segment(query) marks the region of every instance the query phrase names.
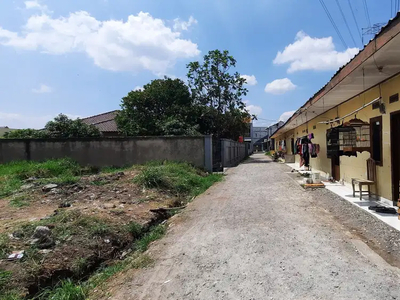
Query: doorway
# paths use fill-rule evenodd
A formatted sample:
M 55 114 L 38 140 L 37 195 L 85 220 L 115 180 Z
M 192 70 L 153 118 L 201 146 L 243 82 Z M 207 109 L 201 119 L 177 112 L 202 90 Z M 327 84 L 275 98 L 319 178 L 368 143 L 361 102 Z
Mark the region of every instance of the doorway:
M 400 128 L 400 110 L 395 112 L 391 113 L 390 117 L 391 147 L 391 159 L 392 165 L 391 163 L 392 173 L 392 196 L 393 206 L 397 206 L 397 202 L 400 197 L 399 196 L 400 169 L 400 140 L 399 136 Z
M 336 155 L 331 157 L 331 162 L 332 178 L 337 181 L 340 181 L 340 160 L 339 156 Z
M 294 142 L 294 138 L 291 138 L 291 148 L 292 154 L 295 154 L 295 147 L 294 149 L 295 145 Z

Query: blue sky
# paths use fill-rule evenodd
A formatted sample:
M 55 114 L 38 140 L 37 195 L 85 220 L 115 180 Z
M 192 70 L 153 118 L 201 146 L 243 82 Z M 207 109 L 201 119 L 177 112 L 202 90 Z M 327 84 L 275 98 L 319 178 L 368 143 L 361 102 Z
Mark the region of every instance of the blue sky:
M 363 46 L 350 9 L 348 0 L 338 0 L 356 43 L 354 44 L 335 0 L 324 0 L 347 46 L 342 43 L 324 11 L 319 0 L 251 0 L 247 1 L 225 0 L 42 0 L 21 1 L 0 0 L 0 125 L 15 128 L 40 128 L 50 119 L 62 112 L 72 117 L 84 117 L 120 108 L 120 99 L 130 91 L 164 75 L 182 78 L 186 76 L 186 64 L 191 61 L 200 60 L 207 51 L 215 49 L 228 50 L 237 60 L 237 70 L 248 78 L 249 95 L 245 98 L 251 111 L 259 116 L 258 125 L 270 124 L 274 120 L 287 117 L 325 84 L 342 64 L 346 63 Z M 390 0 L 366 0 L 371 23 L 386 22 L 394 15 Z M 350 0 L 359 26 L 367 28 L 368 24 L 362 0 Z

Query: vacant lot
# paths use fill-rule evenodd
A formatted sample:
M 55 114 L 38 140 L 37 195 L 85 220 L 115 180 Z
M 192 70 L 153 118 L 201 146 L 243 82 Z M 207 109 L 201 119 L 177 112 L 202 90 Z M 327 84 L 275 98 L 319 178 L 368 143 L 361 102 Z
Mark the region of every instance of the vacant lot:
M 139 268 L 151 264 L 151 259 L 143 253 L 151 242 L 164 234 L 166 228 L 163 221 L 167 219 L 194 197 L 203 192 L 222 177 L 218 175 L 209 175 L 184 163 L 155 162 L 147 165 L 121 169 L 105 169 L 101 170 L 89 167 L 82 167 L 70 160 L 64 159 L 40 163 L 26 162 L 16 162 L 0 166 L 0 269 L 0 299 L 20 299 L 36 297 L 36 299 L 66 299 L 75 300 L 84 299 L 94 292 L 101 292 L 98 287 L 111 276 L 128 268 Z M 22 254 L 19 258 L 7 259 L 11 253 Z

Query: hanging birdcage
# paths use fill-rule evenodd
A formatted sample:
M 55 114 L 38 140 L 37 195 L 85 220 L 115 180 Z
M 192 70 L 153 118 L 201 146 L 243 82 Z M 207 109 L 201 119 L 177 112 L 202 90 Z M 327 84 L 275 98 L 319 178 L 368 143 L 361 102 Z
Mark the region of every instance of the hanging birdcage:
M 327 131 L 327 150 L 328 158 L 332 156 L 348 155 L 357 152 L 370 151 L 370 125 L 362 120 L 356 118 L 349 121 L 338 127 L 332 128 Z
M 356 152 L 370 151 L 370 124 L 359 119 L 355 118 L 343 124 L 343 128 L 349 128 L 353 129 L 342 133 L 342 137 L 343 141 L 341 146 L 341 150 L 345 152 L 353 152 L 358 151 Z

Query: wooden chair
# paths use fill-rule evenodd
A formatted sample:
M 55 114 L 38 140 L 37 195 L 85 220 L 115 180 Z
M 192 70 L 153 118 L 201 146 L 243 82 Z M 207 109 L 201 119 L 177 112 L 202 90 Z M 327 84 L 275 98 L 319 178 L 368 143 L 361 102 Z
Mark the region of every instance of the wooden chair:
M 367 159 L 367 180 L 363 179 L 359 179 L 353 178 L 352 179 L 353 197 L 355 197 L 355 193 L 358 192 L 360 193 L 360 200 L 362 200 L 362 194 L 364 193 L 368 193 L 369 197 L 371 197 L 371 191 L 370 186 L 375 185 L 376 183 L 376 165 L 375 161 L 371 158 Z M 361 187 L 365 185 L 368 187 L 368 191 L 363 191 Z M 357 192 L 355 189 L 355 185 L 358 185 L 359 189 Z

